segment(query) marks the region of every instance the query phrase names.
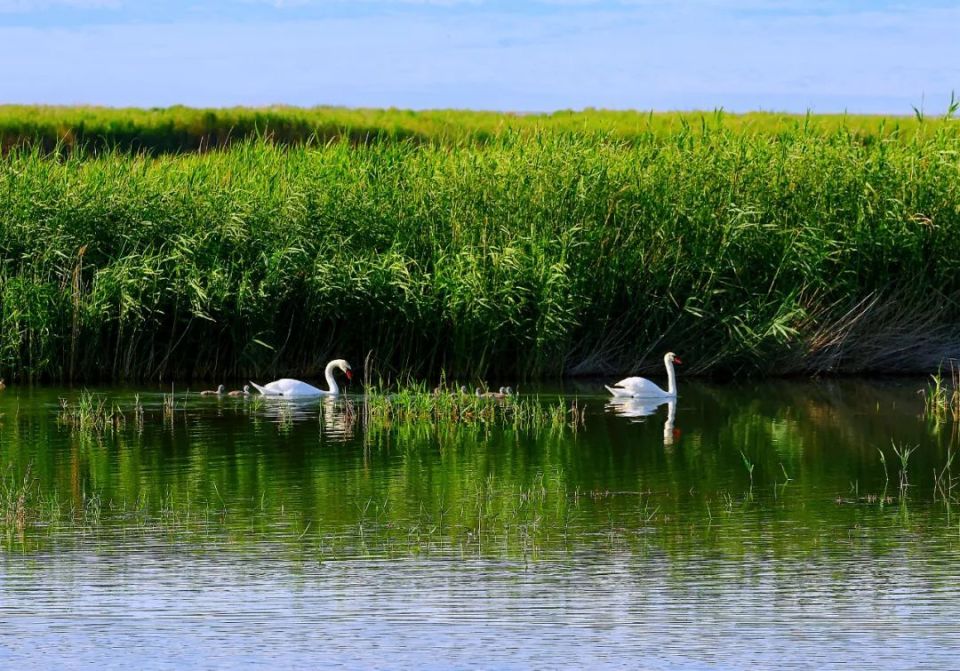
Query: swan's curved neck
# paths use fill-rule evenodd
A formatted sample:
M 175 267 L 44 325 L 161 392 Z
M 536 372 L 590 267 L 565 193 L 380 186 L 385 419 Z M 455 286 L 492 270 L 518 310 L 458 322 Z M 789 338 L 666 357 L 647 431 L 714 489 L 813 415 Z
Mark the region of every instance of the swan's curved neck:
M 671 396 L 676 396 L 676 383 L 675 372 L 673 362 L 668 360 L 669 361 L 665 361 L 668 377 L 668 388 L 667 393 Z
M 325 376 L 328 386 L 329 392 L 332 394 L 339 394 L 339 388 L 335 379 L 334 374 L 335 366 L 333 362 L 327 364 L 325 371 Z

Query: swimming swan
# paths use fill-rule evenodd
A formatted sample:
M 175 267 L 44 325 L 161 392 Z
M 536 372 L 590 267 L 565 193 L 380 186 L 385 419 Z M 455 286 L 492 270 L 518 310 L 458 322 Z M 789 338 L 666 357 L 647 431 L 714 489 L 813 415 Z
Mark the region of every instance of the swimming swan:
M 649 380 L 641 377 L 629 377 L 619 381 L 612 387 L 605 385 L 608 391 L 616 397 L 651 398 L 674 398 L 677 394 L 674 364 L 681 365 L 683 361 L 672 352 L 668 352 L 664 357 L 664 362 L 668 376 L 668 389 L 665 391 Z
M 340 394 L 340 390 L 334 378 L 334 370 L 338 368 L 346 374 L 348 381 L 352 379 L 352 368 L 346 360 L 338 359 L 329 362 L 325 369 L 325 376 L 328 386 L 328 390 L 323 390 L 298 380 L 285 378 L 274 381 L 262 386 L 252 382 L 251 383 L 260 393 L 266 396 L 301 397 L 322 396 L 331 396 Z

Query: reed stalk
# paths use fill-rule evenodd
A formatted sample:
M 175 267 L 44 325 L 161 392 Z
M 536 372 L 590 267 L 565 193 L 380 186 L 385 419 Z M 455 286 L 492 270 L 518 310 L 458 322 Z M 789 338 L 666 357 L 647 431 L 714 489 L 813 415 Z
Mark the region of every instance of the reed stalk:
M 764 131 L 757 119 L 718 115 L 702 125 L 652 117 L 650 123 L 613 116 L 612 130 L 601 115 L 574 133 L 575 117 L 486 132 L 486 116 L 435 122 L 445 129 L 462 122 L 484 139 L 470 142 L 452 131 L 429 129 L 444 141 L 409 141 L 401 131 L 378 142 L 280 143 L 261 136 L 203 153 L 131 152 L 122 143 L 95 151 L 66 151 L 15 140 L 0 162 L 0 370 L 9 380 L 235 378 L 318 374 L 331 357 L 360 361 L 372 350 L 385 369 L 428 378 L 441 369 L 463 378 L 596 374 L 657 369 L 664 350 L 681 351 L 691 373 L 932 372 L 943 359 L 960 356 L 960 132 L 954 123 L 906 122 L 865 131 L 854 123 L 813 118 L 778 121 Z M 53 128 L 70 127 L 70 111 L 51 110 Z M 153 116 L 130 111 L 130 123 L 146 132 Z M 3 108 L 6 119 L 33 113 Z M 369 117 L 387 126 L 388 114 Z

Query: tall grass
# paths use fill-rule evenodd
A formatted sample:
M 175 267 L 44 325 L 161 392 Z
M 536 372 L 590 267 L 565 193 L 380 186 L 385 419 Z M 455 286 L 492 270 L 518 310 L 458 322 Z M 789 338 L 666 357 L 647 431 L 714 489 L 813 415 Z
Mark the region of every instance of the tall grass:
M 104 398 L 83 390 L 75 404 L 64 397 L 60 399 L 60 411 L 58 415 L 58 422 L 62 425 L 84 432 L 100 433 L 120 429 L 126 425 L 126 416 L 117 404 L 108 401 Z M 132 413 L 138 425 L 142 426 L 143 410 L 138 398 Z
M 960 135 L 950 121 L 905 137 L 876 136 L 869 143 L 843 126 L 831 133 L 803 122 L 775 133 L 752 133 L 718 122 L 624 139 L 615 133 L 506 130 L 482 144 L 391 142 L 284 147 L 262 140 L 240 142 L 227 150 L 196 154 L 46 153 L 38 147 L 10 151 L 0 162 L 0 375 L 18 379 L 111 379 L 316 374 L 333 355 L 359 361 L 372 349 L 390 368 L 428 376 L 442 369 L 459 376 L 502 374 L 512 380 L 533 375 L 625 371 L 657 366 L 664 349 L 682 352 L 694 372 L 933 371 L 944 357 L 958 356 L 960 276 Z
M 538 399 L 510 395 L 502 398 L 485 397 L 443 386 L 429 392 L 424 384 L 401 385 L 394 393 L 380 388 L 365 389 L 363 411 L 365 424 L 378 426 L 425 423 L 446 425 L 465 424 L 504 427 L 533 432 L 543 429 L 562 431 L 570 428 L 575 432 L 586 423 L 583 409 L 576 400 L 568 404 L 561 400 L 551 403 L 543 403 Z
M 931 381 L 924 393 L 924 415 L 940 423 L 951 417 L 955 422 L 960 422 L 960 370 L 952 360 L 949 375 L 944 375 L 940 370 L 935 374 L 931 375 Z
M 564 111 L 546 114 L 519 114 L 457 110 L 412 111 L 391 109 L 303 108 L 292 107 L 201 109 L 178 106 L 153 109 L 0 105 L 0 153 L 19 147 L 38 147 L 48 152 L 58 149 L 97 151 L 113 148 L 154 154 L 199 151 L 221 148 L 252 138 L 267 138 L 280 145 L 322 144 L 343 140 L 355 144 L 407 141 L 442 145 L 483 144 L 513 133 L 532 134 L 543 132 L 574 134 L 602 132 L 629 143 L 646 143 L 653 137 L 666 137 L 681 133 L 727 130 L 740 134 L 791 135 L 800 132 L 827 135 L 843 132 L 866 144 L 936 132 L 943 120 L 914 117 L 884 117 L 864 115 L 797 115 L 778 113 L 727 114 L 721 110 L 709 112 L 670 112 L 664 113 L 602 110 Z

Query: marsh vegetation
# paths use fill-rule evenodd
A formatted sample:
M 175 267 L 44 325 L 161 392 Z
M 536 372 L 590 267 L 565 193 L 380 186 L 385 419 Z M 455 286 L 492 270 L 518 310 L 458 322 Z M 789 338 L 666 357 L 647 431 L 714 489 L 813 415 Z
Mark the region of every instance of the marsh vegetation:
M 960 497 L 953 466 L 960 441 L 956 357 L 960 286 L 960 135 L 951 119 L 581 113 L 543 116 L 353 110 L 127 110 L 0 108 L 0 372 L 10 384 L 0 394 L 0 610 L 7 641 L 32 659 L 38 649 L 115 651 L 119 665 L 145 640 L 181 655 L 182 666 L 237 666 L 263 655 L 336 653 L 330 642 L 366 636 L 343 665 L 383 666 L 383 644 L 411 631 L 496 665 L 499 647 L 535 668 L 544 649 L 584 668 L 600 659 L 670 659 L 674 668 L 696 657 L 762 668 L 784 665 L 783 651 L 805 640 L 810 664 L 832 669 L 861 653 L 865 637 L 878 642 L 880 666 L 949 666 L 959 653 L 950 632 L 960 598 Z M 738 375 L 736 385 L 684 379 L 680 396 L 665 403 L 610 398 L 600 382 L 566 380 L 567 389 L 526 382 L 537 376 L 660 369 L 667 348 L 682 353 L 686 372 Z M 363 361 L 362 378 L 338 398 L 295 399 L 196 392 L 288 372 L 311 380 L 333 356 Z M 939 370 L 921 397 L 926 380 L 759 382 L 754 374 Z M 520 395 L 489 393 L 485 381 L 524 386 Z M 135 388 L 95 387 L 96 380 L 142 380 Z M 87 388 L 31 386 L 35 380 L 73 380 Z M 577 626 L 577 637 L 556 636 L 557 621 Z M 432 649 L 412 639 L 398 646 L 408 652 Z M 582 636 L 607 637 L 583 647 Z
M 765 128 L 746 118 L 719 115 L 697 124 L 682 116 L 669 121 L 669 131 L 625 135 L 582 120 L 566 128 L 524 119 L 481 142 L 346 142 L 282 145 L 261 137 L 205 153 L 67 152 L 27 143 L 0 158 L 0 369 L 9 380 L 160 380 L 317 374 L 332 355 L 358 360 L 374 350 L 387 369 L 428 378 L 443 370 L 462 377 L 504 376 L 510 379 L 655 368 L 664 350 L 682 351 L 692 373 L 931 372 L 956 351 L 960 279 L 960 135 L 954 122 L 940 120 L 882 125 L 863 135 L 852 120 L 795 119 Z
M 355 145 L 402 142 L 453 146 L 496 142 L 509 135 L 547 133 L 572 135 L 602 133 L 629 143 L 688 132 L 692 129 L 729 130 L 741 134 L 774 136 L 802 131 L 826 136 L 844 132 L 865 143 L 901 140 L 936 131 L 946 122 L 941 118 L 918 115 L 899 117 L 765 113 L 731 114 L 719 110 L 712 112 L 665 113 L 597 110 L 561 111 L 549 114 L 516 114 L 459 110 L 412 111 L 391 109 L 303 108 L 290 107 L 207 109 L 176 107 L 155 109 L 0 105 L 0 150 L 5 153 L 15 148 L 36 147 L 46 151 L 99 152 L 112 149 L 153 154 L 212 151 L 259 137 L 282 146 L 317 145 L 345 141 Z
M 925 415 L 939 422 L 951 419 L 956 423 L 960 423 L 960 371 L 955 360 L 951 359 L 949 373 L 945 374 L 941 371 L 931 376 L 931 380 L 924 392 Z

